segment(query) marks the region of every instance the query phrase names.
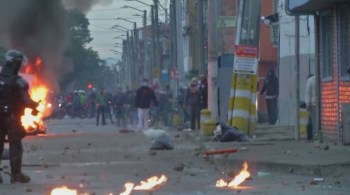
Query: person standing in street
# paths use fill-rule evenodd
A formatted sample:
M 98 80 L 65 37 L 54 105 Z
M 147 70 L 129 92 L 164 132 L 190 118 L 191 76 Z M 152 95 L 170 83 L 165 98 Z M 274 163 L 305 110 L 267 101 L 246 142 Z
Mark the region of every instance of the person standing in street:
M 270 125 L 274 125 L 276 123 L 277 119 L 277 99 L 279 95 L 279 80 L 275 74 L 275 71 L 272 69 L 270 69 L 267 74 L 265 78 L 263 87 L 261 93 L 261 95 L 265 95 L 266 102 L 267 106 L 268 117 L 269 123 Z
M 30 181 L 30 177 L 22 173 L 22 161 L 23 151 L 22 140 L 26 134 L 24 127 L 21 124 L 21 117 L 24 113 L 25 108 L 31 108 L 33 116 L 38 114 L 37 108 L 38 103 L 31 99 L 28 92 L 29 88 L 29 85 L 25 79 L 18 75 L 20 67 L 28 63 L 23 53 L 17 50 L 9 50 L 5 55 L 6 63 L 0 73 L 0 158 L 3 152 L 5 139 L 6 135 L 9 142 L 9 148 L 11 175 L 10 183 L 27 183 Z M 0 176 L 0 183 L 3 182 L 1 175 Z
M 105 113 L 107 104 L 107 98 L 104 92 L 104 91 L 103 87 L 100 92 L 100 93 L 97 94 L 96 99 L 97 112 L 96 119 L 96 125 L 99 126 L 100 115 L 102 118 L 102 124 L 103 126 L 106 125 L 105 117 Z
M 316 114 L 316 92 L 315 79 L 315 75 L 311 75 L 308 79 L 306 87 L 305 98 L 306 108 L 309 113 L 309 120 L 311 120 L 311 131 L 309 134 L 308 139 L 311 140 L 313 136 L 312 136 L 315 132 Z
M 141 131 L 148 129 L 149 112 L 150 107 L 152 102 L 155 106 L 158 106 L 158 101 L 153 90 L 148 86 L 148 79 L 143 79 L 142 82 L 142 86 L 138 88 L 136 92 L 135 103 L 135 107 L 137 108 L 138 116 L 138 130 Z
M 200 123 L 200 119 L 201 99 L 201 95 L 200 90 L 198 85 L 198 81 L 195 77 L 191 80 L 190 87 L 187 91 L 187 93 L 185 99 L 185 104 L 184 106 L 189 109 L 191 126 L 191 130 L 195 130 L 196 128 L 196 123 L 199 130 Z

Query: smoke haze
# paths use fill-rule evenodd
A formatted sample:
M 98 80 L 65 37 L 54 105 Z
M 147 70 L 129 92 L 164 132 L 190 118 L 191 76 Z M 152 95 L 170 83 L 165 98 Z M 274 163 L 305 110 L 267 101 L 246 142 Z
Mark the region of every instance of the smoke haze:
M 93 5 L 99 4 L 104 5 L 108 5 L 112 3 L 114 1 L 112 0 L 63 0 L 63 3 L 67 9 L 78 9 L 86 13 L 87 12 L 93 7 Z
M 27 55 L 29 59 L 34 59 L 38 57 L 41 57 L 43 61 L 43 68 L 39 73 L 42 79 L 53 85 L 52 88 L 57 89 L 58 83 L 60 76 L 70 70 L 69 64 L 63 57 L 63 53 L 68 46 L 69 30 L 67 27 L 65 19 L 66 15 L 66 9 L 76 8 L 86 12 L 91 9 L 93 5 L 98 3 L 107 4 L 112 2 L 112 0 L 33 0 L 0 0 L 0 43 L 4 43 L 7 49 L 11 48 L 21 50 Z

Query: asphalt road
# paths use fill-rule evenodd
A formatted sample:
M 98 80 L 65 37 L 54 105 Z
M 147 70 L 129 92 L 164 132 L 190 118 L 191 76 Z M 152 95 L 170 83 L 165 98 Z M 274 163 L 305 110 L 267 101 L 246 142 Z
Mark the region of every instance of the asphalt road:
M 242 184 L 243 189 L 219 189 L 215 187 L 216 180 L 222 177 L 227 179 L 240 171 L 242 165 L 235 164 L 220 166 L 212 159 L 202 158 L 201 143 L 184 132 L 168 131 L 175 146 L 175 150 L 165 151 L 149 151 L 150 142 L 142 133 L 120 133 L 119 128 L 112 124 L 96 127 L 92 119 L 64 119 L 47 121 L 48 134 L 44 136 L 32 136 L 24 139 L 24 172 L 31 176 L 32 180 L 29 184 L 9 184 L 8 161 L 2 163 L 3 168 L 2 175 L 5 181 L 0 186 L 0 195 L 49 195 L 53 188 L 65 185 L 78 190 L 79 194 L 90 195 L 105 195 L 109 194 L 118 195 L 124 190 L 124 183 L 129 182 L 137 183 L 152 176 L 159 176 L 163 174 L 168 177 L 168 181 L 158 189 L 151 193 L 155 195 L 184 195 L 219 194 L 288 195 L 304 194 L 311 195 L 350 195 L 350 187 L 346 184 L 350 182 L 349 176 L 340 176 L 329 178 L 323 178 L 324 182 L 314 182 L 312 176 L 305 176 L 286 173 L 273 172 L 263 173 L 264 170 L 250 170 L 251 178 Z M 150 192 L 137 192 L 131 194 L 150 194 Z

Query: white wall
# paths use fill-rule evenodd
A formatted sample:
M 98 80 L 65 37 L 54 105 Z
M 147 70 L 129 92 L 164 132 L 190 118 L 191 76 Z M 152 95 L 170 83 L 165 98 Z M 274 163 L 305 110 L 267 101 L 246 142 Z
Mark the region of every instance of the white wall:
M 279 71 L 280 85 L 279 108 L 279 125 L 295 125 L 296 107 L 300 105 L 296 103 L 295 92 L 296 88 L 295 73 L 295 20 L 294 16 L 289 16 L 285 13 L 284 4 L 284 0 L 280 0 L 279 8 L 280 18 L 280 48 L 279 52 L 280 54 Z M 314 23 L 313 16 L 301 16 L 300 19 L 300 86 L 300 100 L 304 101 L 306 83 L 307 81 L 307 76 L 314 73 L 315 61 L 315 42 Z

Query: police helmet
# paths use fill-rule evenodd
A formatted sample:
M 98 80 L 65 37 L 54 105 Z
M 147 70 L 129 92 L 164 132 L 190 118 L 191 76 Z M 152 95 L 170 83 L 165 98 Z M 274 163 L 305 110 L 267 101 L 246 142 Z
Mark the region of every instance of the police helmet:
M 19 70 L 21 66 L 26 65 L 28 62 L 28 60 L 24 54 L 20 51 L 12 49 L 12 50 L 7 51 L 5 55 L 5 59 L 7 64 L 14 66 L 14 68 Z

